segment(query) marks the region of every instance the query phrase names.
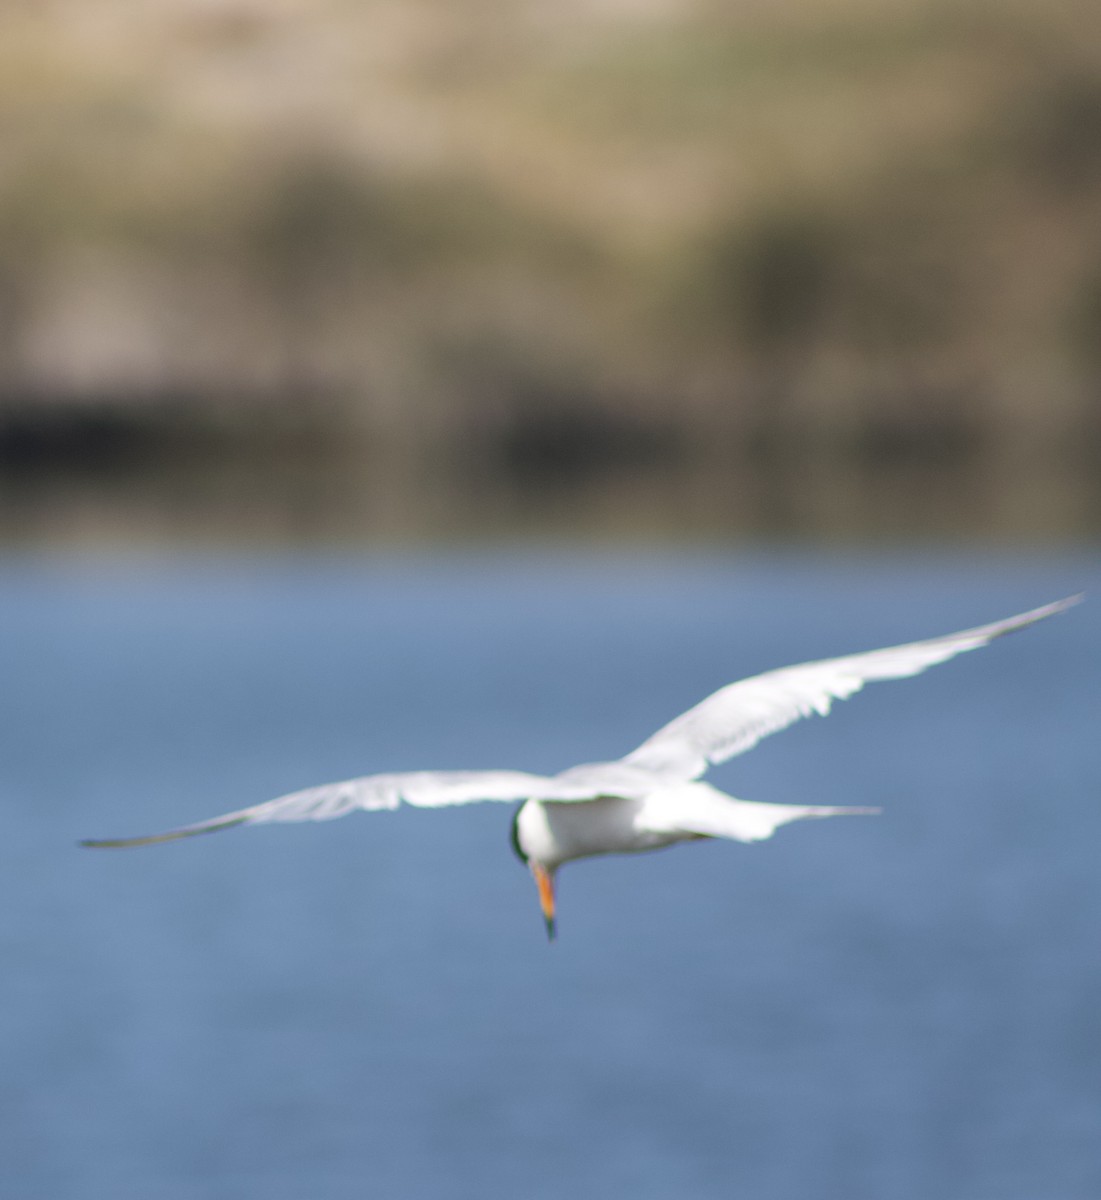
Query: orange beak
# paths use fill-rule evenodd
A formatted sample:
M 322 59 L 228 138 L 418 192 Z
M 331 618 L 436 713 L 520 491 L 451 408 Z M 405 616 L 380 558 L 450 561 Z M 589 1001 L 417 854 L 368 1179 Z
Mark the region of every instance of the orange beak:
M 554 878 L 552 873 L 539 863 L 531 862 L 531 869 L 538 888 L 540 903 L 546 925 L 548 940 L 554 940 L 556 933 Z

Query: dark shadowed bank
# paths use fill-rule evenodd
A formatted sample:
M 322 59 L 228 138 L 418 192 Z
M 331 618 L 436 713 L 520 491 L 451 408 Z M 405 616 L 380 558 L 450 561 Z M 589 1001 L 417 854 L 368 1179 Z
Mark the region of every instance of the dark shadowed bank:
M 1092 453 L 1026 455 L 979 449 L 943 454 L 921 446 L 898 445 L 885 453 L 842 453 L 812 445 L 760 448 L 732 442 L 688 447 L 684 439 L 647 437 L 602 425 L 593 433 L 589 418 L 536 437 L 470 438 L 431 451 L 347 434 L 274 431 L 264 423 L 228 435 L 186 422 L 161 422 L 145 410 L 125 420 L 85 413 L 75 420 L 10 425 L 0 439 L 0 538 L 6 545 L 105 546 L 113 544 L 299 545 L 475 542 L 517 539 L 673 543 L 755 539 L 804 541 L 989 540 L 1040 544 L 1095 540 L 1101 530 L 1101 476 Z

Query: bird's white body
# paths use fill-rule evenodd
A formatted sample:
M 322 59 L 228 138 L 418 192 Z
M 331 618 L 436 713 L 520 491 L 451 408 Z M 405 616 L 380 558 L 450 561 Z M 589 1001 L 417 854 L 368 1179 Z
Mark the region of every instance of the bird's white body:
M 739 800 L 704 782 L 660 783 L 655 786 L 651 780 L 651 789 L 637 799 L 608 795 L 581 803 L 526 800 L 516 815 L 515 837 L 524 859 L 540 863 L 552 872 L 567 861 L 611 853 L 633 853 L 658 849 L 681 842 L 711 837 L 747 842 L 768 838 L 779 826 L 803 818 L 874 812 L 879 810 L 861 807 L 783 805 Z
M 582 803 L 561 803 L 532 800 L 525 801 L 516 816 L 516 843 L 525 860 L 540 862 L 549 870 L 555 870 L 565 862 L 608 853 L 631 853 L 657 849 L 700 836 L 679 829 L 655 828 L 654 816 L 662 806 L 660 792 L 643 799 L 629 799 L 613 796 L 606 796 Z
M 1065 610 L 1081 598 L 1073 597 L 995 623 L 928 640 L 775 670 L 725 686 L 664 726 L 623 759 L 574 767 L 550 777 L 509 770 L 413 772 L 368 776 L 296 792 L 221 817 L 149 837 L 87 841 L 90 846 L 133 846 L 177 839 L 242 824 L 331 819 L 356 810 L 393 809 L 404 803 L 429 807 L 487 800 L 524 802 L 514 818 L 513 845 L 536 877 L 549 933 L 554 931 L 554 873 L 563 863 L 600 854 L 641 852 L 709 836 L 747 842 L 769 838 L 779 826 L 799 819 L 878 811 L 861 807 L 768 804 L 736 799 L 699 780 L 708 767 L 751 749 L 760 739 L 812 714 L 827 715 L 834 700 L 849 698 L 870 681 L 907 677 Z

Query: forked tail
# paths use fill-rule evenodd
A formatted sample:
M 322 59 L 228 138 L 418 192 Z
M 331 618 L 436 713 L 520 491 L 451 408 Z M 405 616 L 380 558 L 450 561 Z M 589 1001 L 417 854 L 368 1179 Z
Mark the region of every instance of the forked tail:
M 670 790 L 666 797 L 667 803 L 662 806 L 680 829 L 701 835 L 747 842 L 768 839 L 781 826 L 798 820 L 845 815 L 874 815 L 881 811 L 878 807 L 852 806 L 792 805 L 748 801 L 735 798 L 706 783 L 694 782 Z

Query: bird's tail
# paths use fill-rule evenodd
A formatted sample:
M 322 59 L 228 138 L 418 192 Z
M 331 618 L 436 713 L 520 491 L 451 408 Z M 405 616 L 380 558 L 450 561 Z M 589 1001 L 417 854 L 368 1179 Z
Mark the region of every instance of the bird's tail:
M 700 835 L 748 842 L 768 839 L 781 826 L 798 820 L 845 815 L 874 815 L 882 811 L 877 807 L 852 806 L 793 805 L 746 801 L 728 795 L 706 783 L 695 782 L 678 787 L 674 805 L 670 806 L 680 828 Z

